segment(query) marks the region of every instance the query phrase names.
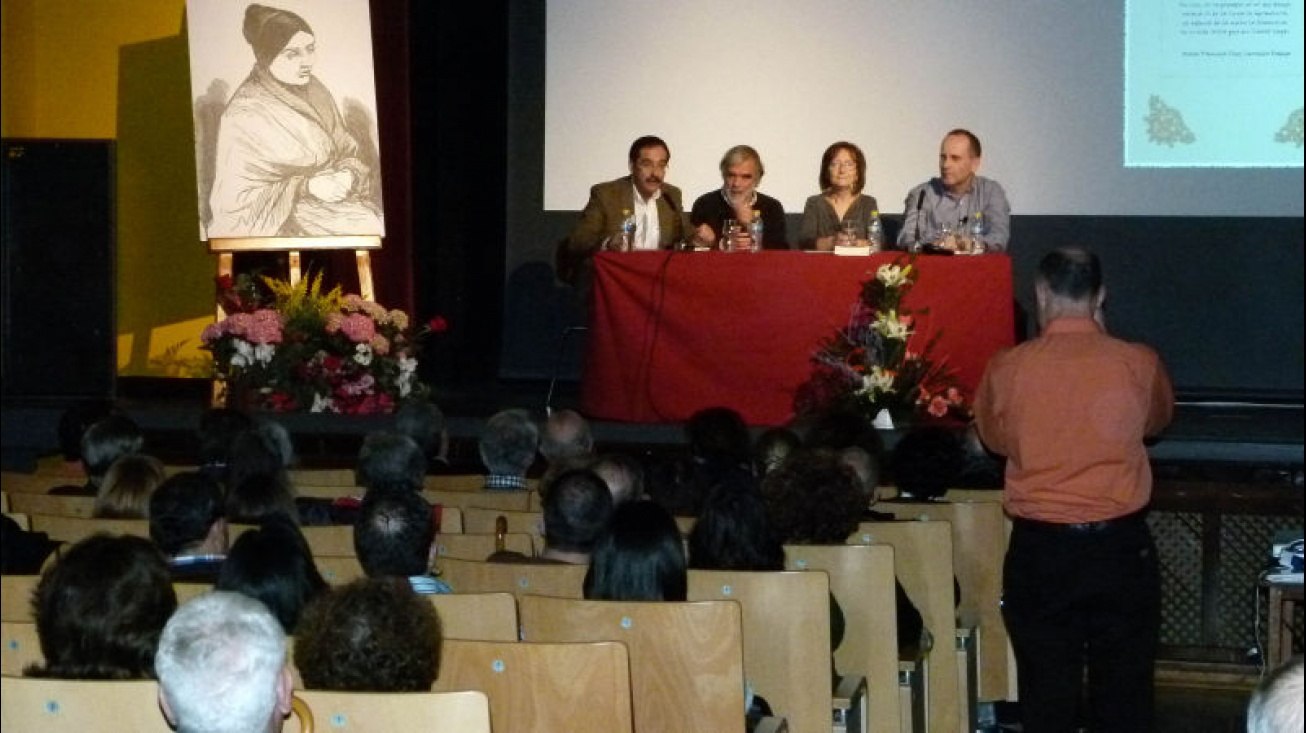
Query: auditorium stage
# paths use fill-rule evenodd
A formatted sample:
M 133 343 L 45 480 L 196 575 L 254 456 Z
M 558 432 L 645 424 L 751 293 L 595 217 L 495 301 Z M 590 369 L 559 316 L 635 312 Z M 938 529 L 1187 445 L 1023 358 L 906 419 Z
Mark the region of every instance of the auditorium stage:
M 1303 408 L 1301 404 L 1184 401 L 1181 397 L 1173 424 L 1150 449 L 1154 462 L 1168 470 L 1233 472 L 1284 471 L 1300 473 L 1303 465 Z M 476 471 L 477 460 L 475 442 L 487 417 L 502 409 L 522 408 L 541 418 L 546 414 L 546 402 L 555 409 L 580 407 L 579 382 L 560 379 L 550 397 L 548 381 L 501 380 L 437 385 L 436 399 L 447 415 L 455 462 Z M 119 404 L 145 429 L 151 450 L 167 461 L 184 462 L 194 449 L 193 435 L 200 413 L 208 406 L 209 382 L 180 379 L 119 378 L 116 387 Z M 387 416 L 351 416 L 279 412 L 274 416 L 290 429 L 304 463 L 312 465 L 350 465 L 364 434 L 389 426 Z M 4 470 L 30 471 L 39 457 L 57 452 L 56 426 L 67 399 L 6 399 L 0 412 L 0 436 Z M 623 446 L 630 450 L 653 451 L 670 449 L 684 441 L 680 424 L 598 422 L 593 425 L 596 442 L 603 446 Z M 897 436 L 888 431 L 885 442 L 891 445 Z

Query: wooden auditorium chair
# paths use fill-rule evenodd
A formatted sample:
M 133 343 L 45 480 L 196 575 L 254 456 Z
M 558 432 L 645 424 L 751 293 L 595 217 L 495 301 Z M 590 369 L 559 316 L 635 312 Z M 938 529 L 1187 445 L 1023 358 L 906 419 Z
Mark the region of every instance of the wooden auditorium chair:
M 100 519 L 47 515 L 30 515 L 32 531 L 46 532 L 50 539 L 72 544 L 98 533 L 121 534 L 150 538 L 148 519 Z
M 41 575 L 1 575 L 0 580 L 0 621 L 34 621 L 31 602 L 36 587 L 40 580 Z
M 635 732 L 640 733 L 743 733 L 745 720 L 742 614 L 738 601 L 669 602 L 634 602 L 594 601 L 526 595 L 518 597 L 524 642 L 573 642 L 620 641 L 629 651 Z
M 766 699 L 775 715 L 785 718 L 792 733 L 828 733 L 831 729 L 833 691 L 830 633 L 830 599 L 829 580 L 823 572 L 767 572 L 690 570 L 688 574 L 688 601 L 735 600 L 741 604 L 745 675 L 757 693 Z M 860 720 L 864 699 L 854 691 L 856 717 Z M 861 675 L 848 675 L 856 688 L 865 685 Z
M 98 681 L 51 679 L 3 676 L 0 680 L 0 729 L 7 731 L 39 731 L 43 733 L 84 733 L 88 731 L 101 731 L 105 733 L 167 733 L 171 731 L 158 705 L 158 684 L 154 680 Z
M 485 474 L 451 474 L 449 475 L 429 475 L 425 477 L 423 489 L 441 491 L 462 491 L 467 492 L 484 490 Z M 527 478 L 525 482 L 527 491 L 533 491 L 539 489 L 539 478 Z M 514 490 L 496 490 L 505 493 L 514 493 L 525 494 L 526 491 Z
M 506 521 L 506 531 L 512 533 L 525 533 L 533 536 L 536 547 L 543 548 L 543 512 L 513 511 L 472 507 L 463 507 L 463 513 L 465 530 L 470 533 L 495 533 L 500 525 L 500 518 Z
M 10 501 L 12 512 L 68 517 L 92 518 L 96 497 L 88 496 L 54 495 L 44 493 L 29 492 L 14 494 Z
M 786 545 L 786 567 L 791 570 L 822 571 L 829 577 L 830 590 L 840 605 L 845 621 L 845 635 L 835 654 L 836 666 L 841 673 L 864 676 L 867 687 L 868 731 L 872 733 L 909 733 L 913 730 L 910 704 L 904 710 L 900 707 L 899 658 L 897 639 L 897 610 L 895 600 L 894 550 L 890 545 Z M 912 691 L 908 689 L 904 692 L 908 702 Z
M 957 632 L 951 528 L 946 522 L 891 522 L 863 522 L 848 540 L 849 544 L 888 544 L 894 548 L 895 574 L 920 612 L 925 626 L 933 637 L 933 648 L 925 657 L 925 676 L 926 702 L 924 731 L 961 731 L 971 712 L 965 708 L 959 684 L 961 673 L 957 661 L 956 646 Z
M 558 730 L 573 733 L 631 733 L 633 714 L 629 658 L 625 645 L 615 642 L 563 643 L 500 641 L 473 641 L 447 638 L 442 647 L 440 675 L 433 689 L 440 691 L 479 690 L 489 697 L 492 729 L 517 733 L 551 733 Z
M 0 621 L 0 663 L 0 674 L 7 676 L 21 676 L 26 667 L 43 661 L 36 624 L 32 621 L 12 621 Z
M 529 506 L 531 492 L 485 490 L 473 491 L 427 490 L 422 491 L 422 495 L 430 503 L 463 508 L 474 507 L 486 509 L 496 509 L 512 511 L 526 511 Z
M 530 558 L 536 555 L 535 540 L 530 534 L 511 532 L 500 535 L 489 533 L 437 534 L 435 544 L 437 557 L 478 561 L 482 561 L 498 550 L 516 551 Z

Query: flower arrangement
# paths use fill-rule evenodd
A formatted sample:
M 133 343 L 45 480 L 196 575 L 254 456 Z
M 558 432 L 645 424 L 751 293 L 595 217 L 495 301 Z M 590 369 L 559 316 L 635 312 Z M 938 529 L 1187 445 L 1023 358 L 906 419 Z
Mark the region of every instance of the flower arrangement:
M 250 275 L 218 277 L 218 301 L 228 316 L 206 327 L 200 339 L 213 356 L 215 378 L 225 383 L 228 400 L 250 398 L 253 407 L 277 411 L 303 411 L 360 414 L 392 412 L 404 400 L 425 398 L 430 389 L 416 377 L 418 343 L 427 333 L 447 330 L 447 323 L 438 317 L 419 329 L 414 329 L 406 312 L 391 310 L 353 294 L 343 295 L 339 286 L 323 293 L 320 273 L 293 283 L 262 276 L 265 292 Z
M 796 390 L 795 411 L 800 415 L 811 415 L 842 405 L 854 407 L 874 420 L 883 409 L 899 416 L 921 412 L 937 419 L 970 420 L 970 412 L 954 372 L 935 353 L 939 333 L 928 338 L 919 350 L 911 351 L 913 336 L 924 336 L 917 333 L 918 316 L 927 313 L 928 309 L 908 310 L 903 302 L 920 276 L 914 257 L 901 258 L 879 267 L 874 278 L 864 282 L 847 327 L 826 338 L 812 357 L 813 369 L 807 381 Z

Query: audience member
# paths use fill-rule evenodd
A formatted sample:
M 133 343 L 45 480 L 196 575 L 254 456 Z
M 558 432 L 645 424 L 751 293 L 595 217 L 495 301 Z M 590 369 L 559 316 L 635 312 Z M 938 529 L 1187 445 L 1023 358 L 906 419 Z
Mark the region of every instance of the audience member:
M 783 547 L 770 522 L 762 496 L 756 484 L 749 479 L 719 485 L 708 494 L 701 513 L 688 537 L 688 566 L 695 569 L 758 571 L 783 571 L 785 559 Z
M 628 501 L 646 498 L 646 485 L 643 466 L 641 462 L 628 454 L 612 452 L 600 455 L 590 463 L 591 470 L 603 480 L 611 493 L 614 505 Z
M 224 516 L 221 486 L 211 477 L 198 472 L 182 472 L 165 479 L 150 497 L 149 520 L 151 540 L 166 557 L 174 580 L 194 582 L 216 582 L 228 545 L 227 521 Z
M 842 545 L 857 528 L 865 505 L 864 497 L 851 471 L 840 462 L 836 455 L 826 451 L 806 451 L 791 457 L 784 465 L 763 479 L 762 492 L 773 527 L 784 544 L 827 544 Z M 909 657 L 930 644 L 924 630 L 922 617 L 900 584 L 895 582 L 898 627 L 897 632 L 900 654 Z
M 88 482 L 82 487 L 61 486 L 51 489 L 49 493 L 59 495 L 78 495 L 95 496 L 110 466 L 121 456 L 141 452 L 144 446 L 144 437 L 138 425 L 124 414 L 112 413 L 89 427 L 81 438 L 80 451 Z
M 236 593 L 214 591 L 198 597 L 182 605 L 164 627 L 155 659 L 159 682 L 159 704 L 168 722 L 181 733 L 277 733 L 291 710 L 293 679 L 287 660 L 286 634 L 266 608 L 256 601 Z
M 442 642 L 441 626 L 434 607 L 401 580 L 390 578 L 365 578 L 327 591 L 310 605 L 301 620 L 295 640 L 294 659 L 307 689 L 367 692 L 408 692 L 429 691 L 438 674 Z
M 1299 733 L 1304 730 L 1303 685 L 1303 658 L 1298 656 L 1274 670 L 1266 677 L 1252 694 L 1247 713 L 1247 733 Z
M 851 471 L 856 479 L 864 500 L 862 519 L 874 521 L 892 521 L 895 515 L 873 509 L 880 497 L 879 487 L 882 473 L 881 463 L 878 457 L 859 446 L 853 445 L 839 450 L 836 455 L 840 463 Z
M 873 215 L 878 213 L 878 203 L 874 197 L 862 193 L 866 183 L 867 164 L 864 153 L 853 143 L 841 141 L 828 146 L 822 157 L 818 176 L 820 193 L 807 198 L 801 222 L 799 241 L 800 249 L 826 251 L 832 251 L 837 244 L 845 246 L 868 246 L 867 231 Z M 846 237 L 848 227 L 852 230 L 852 237 Z
M 75 544 L 41 577 L 33 597 L 33 609 L 44 663 L 24 670 L 24 675 L 70 679 L 140 679 L 154 677 L 154 656 L 163 627 L 178 605 L 168 569 L 159 551 L 143 538 L 97 534 Z
M 366 435 L 358 454 L 355 471 L 356 483 L 371 492 L 418 492 L 422 490 L 427 469 L 427 459 L 419 445 L 406 435 L 396 432 L 379 432 Z
M 453 592 L 449 586 L 429 573 L 431 555 L 434 551 L 435 530 L 431 507 L 420 494 L 413 492 L 387 492 L 375 493 L 369 491 L 364 497 L 358 519 L 354 527 L 354 543 L 357 556 L 364 571 L 368 576 L 406 578 L 416 592 L 423 594 L 436 594 Z
M 546 420 L 540 435 L 539 452 L 548 464 L 540 484 L 546 486 L 557 476 L 565 471 L 582 466 L 583 462 L 591 458 L 594 453 L 593 437 L 588 421 L 576 411 L 563 409 L 553 412 Z
M 898 490 L 897 501 L 936 501 L 942 499 L 948 489 L 954 485 L 961 471 L 963 460 L 961 444 L 953 431 L 940 426 L 926 426 L 912 429 L 902 436 L 891 453 L 890 470 Z
M 122 456 L 113 463 L 107 472 L 99 488 L 92 514 L 94 518 L 147 518 L 150 496 L 166 477 L 164 466 L 158 459 L 147 455 L 134 453 Z
M 614 505 L 610 490 L 595 473 L 586 469 L 573 469 L 560 474 L 542 500 L 544 549 L 537 557 L 531 557 L 517 551 L 499 550 L 488 557 L 487 561 L 534 564 L 588 564 L 594 545 L 610 523 Z
M 253 422 L 249 416 L 238 410 L 231 408 L 210 408 L 202 413 L 199 419 L 197 434 L 199 444 L 198 459 L 198 470 L 212 477 L 225 486 L 227 482 L 227 475 L 232 445 L 235 439 L 240 433 L 253 427 Z
M 763 476 L 780 466 L 788 456 L 802 447 L 802 440 L 795 431 L 786 427 L 774 427 L 762 432 L 755 441 L 753 449 L 754 461 L 754 473 L 759 476 Z
M 916 244 L 930 244 L 949 251 L 957 250 L 957 236 L 969 234 L 965 231 L 978 217 L 983 230 L 978 244 L 979 252 L 1001 252 L 1006 249 L 1010 234 L 1010 206 L 1004 190 L 996 181 L 977 175 L 981 163 L 982 145 L 973 133 L 963 129 L 954 129 L 946 134 L 940 146 L 939 159 L 939 176 L 911 189 L 905 197 L 903 223 L 896 242 L 901 249 Z
M 296 457 L 292 439 L 288 431 L 282 423 L 265 416 L 261 416 L 254 420 L 254 429 L 260 436 L 264 442 L 279 459 L 282 468 L 288 470 L 296 464 Z
M 229 524 L 259 524 L 274 517 L 282 517 L 296 524 L 300 521 L 299 506 L 294 495 L 288 476 L 275 474 L 259 473 L 245 477 L 239 484 L 234 484 L 227 489 L 224 511 Z M 327 523 L 319 521 L 314 524 Z
M 396 412 L 394 431 L 408 437 L 416 443 L 426 459 L 426 472 L 438 474 L 451 472 L 449 452 L 450 447 L 448 431 L 444 414 L 435 403 L 423 400 L 404 402 Z
M 634 601 L 685 601 L 687 596 L 687 574 L 685 554 L 680 533 L 672 516 L 655 502 L 638 500 L 624 503 L 615 508 L 608 530 L 596 543 L 584 581 L 584 595 L 587 599 Z
M 44 563 L 60 544 L 50 539 L 47 533 L 24 530 L 8 513 L 0 516 L 0 575 L 38 575 Z
M 303 608 L 327 587 L 314 562 L 311 550 L 298 527 L 282 517 L 274 517 L 258 528 L 244 532 L 232 543 L 215 585 L 216 589 L 238 592 L 261 602 L 274 614 L 286 634 L 294 634 Z
M 748 145 L 737 145 L 726 151 L 719 166 L 723 181 L 722 188 L 703 194 L 694 202 L 690 216 L 693 232 L 693 245 L 721 248 L 723 223 L 731 219 L 740 225 L 728 244 L 732 250 L 748 250 L 753 246 L 752 235 L 749 226 L 755 217 L 760 217 L 765 228 L 761 247 L 767 249 L 789 249 L 788 245 L 784 207 L 779 201 L 756 190 L 764 174 L 764 167 L 757 151 Z
M 67 407 L 61 414 L 57 427 L 57 436 L 63 463 L 58 475 L 77 482 L 72 485 L 59 487 L 62 491 L 79 490 L 85 485 L 87 474 L 81 451 L 81 441 L 88 429 L 97 422 L 114 413 L 113 403 L 106 399 L 88 399 L 75 402 Z
M 1096 730 L 1150 729 L 1154 719 L 1154 663 L 1161 620 L 1161 581 L 1156 546 L 1147 522 L 1153 479 L 1145 438 L 1159 434 L 1173 418 L 1174 391 L 1163 363 L 1153 348 L 1112 337 L 1104 329 L 1102 308 L 1106 295 L 1099 258 L 1084 249 L 1068 248 L 1051 251 L 1040 260 L 1034 285 L 1041 335 L 991 357 L 976 393 L 974 409 L 979 434 L 989 448 L 1008 457 L 1003 498 L 1011 529 L 1003 574 L 1003 615 L 1016 660 L 1023 724 L 1032 731 L 1072 728 L 1084 676 L 1102 681 L 1086 709 L 1089 727 Z
M 851 446 L 861 447 L 878 460 L 884 453 L 883 442 L 879 431 L 865 412 L 854 408 L 841 406 L 833 408 L 814 417 L 807 427 L 803 446 L 813 449 L 823 449 L 838 451 Z
M 504 489 L 526 489 L 526 473 L 534 462 L 538 444 L 538 428 L 524 410 L 506 410 L 495 414 L 487 422 L 479 443 L 480 456 L 488 472 L 485 481 L 485 488 L 497 490 Z

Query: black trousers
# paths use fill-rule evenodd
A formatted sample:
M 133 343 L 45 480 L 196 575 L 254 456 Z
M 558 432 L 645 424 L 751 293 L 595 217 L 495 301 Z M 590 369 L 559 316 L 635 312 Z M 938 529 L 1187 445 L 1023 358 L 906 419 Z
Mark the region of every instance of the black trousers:
M 1015 520 L 1004 568 L 1003 614 L 1016 659 L 1022 719 L 1026 733 L 1073 733 L 1081 722 L 1092 732 L 1149 731 L 1153 726 L 1154 695 L 1153 672 L 1160 623 L 1160 585 L 1155 546 L 1142 514 L 1099 527 L 1075 530 Z M 1087 706 L 1080 710 L 1085 667 L 1088 679 Z

